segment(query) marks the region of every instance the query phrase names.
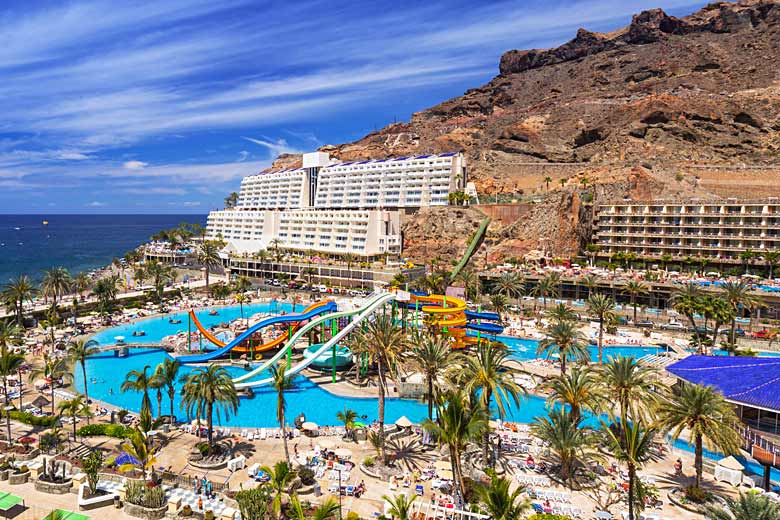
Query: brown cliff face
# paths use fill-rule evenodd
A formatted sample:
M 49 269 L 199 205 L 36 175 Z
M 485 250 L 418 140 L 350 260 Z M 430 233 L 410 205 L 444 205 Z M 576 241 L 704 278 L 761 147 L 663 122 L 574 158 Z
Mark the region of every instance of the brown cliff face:
M 515 254 L 549 244 L 557 255 L 576 250 L 582 229 L 575 200 L 586 183 L 597 201 L 624 197 L 641 199 L 677 196 L 780 196 L 780 184 L 774 181 L 777 170 L 746 172 L 728 165 L 775 165 L 780 163 L 780 0 L 746 0 L 736 3 L 716 2 L 687 17 L 675 18 L 658 9 L 637 13 L 628 27 L 605 34 L 580 29 L 572 40 L 554 49 L 512 50 L 500 57 L 499 74 L 489 83 L 413 115 L 409 122 L 390 125 L 355 142 L 322 148 L 342 160 L 378 158 L 416 153 L 461 150 L 467 155 L 470 176 L 485 201 L 492 194 L 536 195 L 545 199 L 531 217 L 522 219 L 488 245 L 496 255 Z M 406 240 L 422 250 L 422 240 L 439 241 L 424 235 L 416 236 L 412 226 L 406 234 Z M 720 169 L 696 170 L 695 165 L 720 165 Z

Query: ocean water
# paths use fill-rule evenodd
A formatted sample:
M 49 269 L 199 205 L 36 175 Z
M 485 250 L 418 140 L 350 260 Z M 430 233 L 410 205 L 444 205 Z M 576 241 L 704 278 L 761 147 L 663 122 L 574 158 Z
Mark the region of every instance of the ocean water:
M 172 228 L 183 222 L 205 224 L 205 216 L 199 215 L 0 215 L 0 283 L 5 283 L 10 278 L 20 274 L 26 274 L 36 279 L 40 279 L 42 271 L 51 267 L 64 266 L 73 273 L 103 267 L 115 257 L 120 256 L 149 239 L 151 235 L 162 229 Z M 48 221 L 48 225 L 43 225 L 43 221 Z

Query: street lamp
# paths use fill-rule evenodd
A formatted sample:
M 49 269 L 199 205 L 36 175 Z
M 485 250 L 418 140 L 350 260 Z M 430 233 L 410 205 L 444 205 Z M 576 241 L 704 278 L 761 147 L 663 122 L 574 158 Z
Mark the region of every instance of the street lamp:
M 339 520 L 342 520 L 342 505 L 341 478 L 341 474 L 342 470 L 339 468 L 338 470 L 337 468 L 338 474 L 338 484 L 339 506 Z

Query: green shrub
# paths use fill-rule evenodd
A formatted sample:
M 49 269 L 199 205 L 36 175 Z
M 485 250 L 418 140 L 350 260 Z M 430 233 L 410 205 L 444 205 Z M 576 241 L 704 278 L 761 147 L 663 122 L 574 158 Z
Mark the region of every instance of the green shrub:
M 351 511 L 347 514 L 346 519 L 347 520 L 360 520 L 360 517 L 356 512 L 352 511 Z
M 209 509 L 210 510 L 206 510 L 204 514 L 204 520 L 214 520 L 214 518 L 215 516 L 213 511 Z
M 536 513 L 526 520 L 570 520 L 569 517 L 561 515 L 544 513 Z
M 209 450 L 209 446 L 207 442 L 204 442 L 197 444 L 196 447 L 201 454 L 201 455 L 205 456 L 207 455 Z
M 18 468 L 18 473 L 21 474 L 27 473 L 29 470 L 28 466 L 27 465 L 23 465 Z
M 165 492 L 162 486 L 149 487 L 145 485 L 143 481 L 135 480 L 128 480 L 125 485 L 126 497 L 127 502 L 144 507 L 151 508 L 160 508 L 166 503 Z
M 706 501 L 709 496 L 709 493 L 701 488 L 694 485 L 692 485 L 685 488 L 684 491 L 685 497 L 692 502 L 697 503 L 702 503 Z
M 268 486 L 262 486 L 252 489 L 242 490 L 236 493 L 235 499 L 238 503 L 242 520 L 261 520 L 265 518 L 269 508 L 268 507 L 271 497 L 271 493 Z
M 128 438 L 133 430 L 120 424 L 89 424 L 91 425 L 86 425 L 78 429 L 77 434 L 80 436 L 106 436 L 121 439 Z
M 87 477 L 88 485 L 91 493 L 94 494 L 97 492 L 97 486 L 99 479 L 98 473 L 103 464 L 103 452 L 96 450 L 89 453 L 86 457 L 82 458 L 82 464 L 83 470 Z
M 314 471 L 308 468 L 303 468 L 297 472 L 300 478 L 303 485 L 310 485 L 314 484 L 315 480 L 314 475 L 315 475 Z
M 189 517 L 193 515 L 193 511 L 190 505 L 185 505 L 181 510 L 178 515 L 184 517 Z
M 52 416 L 36 416 L 28 412 L 24 412 L 15 410 L 10 412 L 10 418 L 17 421 L 33 426 L 37 426 L 45 428 L 50 428 L 56 423 L 56 417 Z
M 363 460 L 363 465 L 367 467 L 371 467 L 375 465 L 375 461 L 374 457 L 370 456 L 366 456 Z

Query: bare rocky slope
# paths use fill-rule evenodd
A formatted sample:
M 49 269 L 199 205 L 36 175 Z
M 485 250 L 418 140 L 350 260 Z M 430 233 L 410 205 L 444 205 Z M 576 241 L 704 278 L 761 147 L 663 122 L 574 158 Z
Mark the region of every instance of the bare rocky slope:
M 716 2 L 689 16 L 676 19 L 657 9 L 636 14 L 628 27 L 607 34 L 580 29 L 572 40 L 554 49 L 511 50 L 500 57 L 499 74 L 487 84 L 413 115 L 408 123 L 393 124 L 352 143 L 322 147 L 336 157 L 346 160 L 378 158 L 416 153 L 462 150 L 468 158 L 469 174 L 481 194 L 504 194 L 511 199 L 532 195 L 545 198 L 523 221 L 501 228 L 492 225 L 486 246 L 495 258 L 524 253 L 545 243 L 553 254 L 568 255 L 576 251 L 584 228 L 579 205 L 585 191 L 597 201 L 622 198 L 716 197 L 780 195 L 780 183 L 776 182 L 780 155 L 780 0 L 746 0 L 736 3 Z M 475 217 L 451 216 L 447 210 L 423 211 L 405 226 L 405 239 L 410 256 L 420 258 L 435 250 L 452 249 L 459 239 L 456 226 L 450 226 L 451 234 L 430 235 L 436 219 L 467 220 L 470 227 Z M 279 158 L 285 167 L 297 163 L 297 156 Z M 546 177 L 552 178 L 548 192 Z

